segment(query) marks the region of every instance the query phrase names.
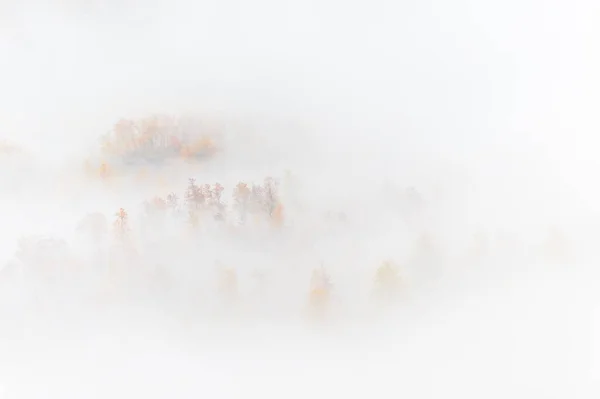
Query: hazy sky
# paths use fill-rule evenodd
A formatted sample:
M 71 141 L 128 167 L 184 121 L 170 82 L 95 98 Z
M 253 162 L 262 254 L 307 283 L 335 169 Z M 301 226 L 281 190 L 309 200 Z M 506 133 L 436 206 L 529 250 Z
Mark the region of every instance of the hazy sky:
M 89 123 L 90 115 L 108 118 L 134 110 L 192 107 L 199 103 L 206 107 L 274 110 L 296 114 L 310 111 L 356 127 L 365 141 L 394 153 L 397 146 L 446 155 L 485 158 L 498 151 L 536 151 L 538 156 L 555 157 L 585 153 L 586 146 L 573 144 L 573 136 L 587 140 L 598 124 L 592 113 L 598 103 L 596 70 L 598 65 L 597 29 L 594 25 L 599 6 L 594 1 L 505 1 L 407 2 L 267 1 L 245 2 L 228 0 L 221 2 L 160 1 L 138 2 L 3 2 L 2 47 L 2 119 L 7 128 L 39 137 L 46 126 L 52 127 L 50 137 Z M 394 148 L 383 144 L 396 139 Z

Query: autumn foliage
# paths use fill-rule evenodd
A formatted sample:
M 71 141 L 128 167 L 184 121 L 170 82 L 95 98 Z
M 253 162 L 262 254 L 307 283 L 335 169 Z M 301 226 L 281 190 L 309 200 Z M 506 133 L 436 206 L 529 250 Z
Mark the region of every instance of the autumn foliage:
M 218 141 L 221 134 L 219 130 L 208 124 L 192 118 L 182 118 L 165 115 L 153 115 L 138 119 L 121 119 L 100 139 L 100 149 L 96 159 L 91 158 L 86 163 L 87 173 L 105 179 L 109 178 L 133 165 L 159 165 L 172 160 L 194 161 L 210 159 L 219 149 Z

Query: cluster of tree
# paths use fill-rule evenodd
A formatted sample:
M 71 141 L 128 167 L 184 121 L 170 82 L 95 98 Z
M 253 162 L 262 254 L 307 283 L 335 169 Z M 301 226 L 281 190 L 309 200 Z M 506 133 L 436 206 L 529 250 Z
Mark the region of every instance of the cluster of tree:
M 187 221 L 195 228 L 205 220 L 216 220 L 216 224 L 243 225 L 257 218 L 275 226 L 281 226 L 283 219 L 283 209 L 278 180 L 268 177 L 259 184 L 240 182 L 231 189 L 231 198 L 225 199 L 225 187 L 219 183 L 201 184 L 191 177 L 181 195 L 172 192 L 164 197 L 156 197 L 144 204 L 144 219 L 150 223 L 132 226 L 128 211 L 121 207 L 113 216 L 112 225 L 105 215 L 98 213 L 87 215 L 78 227 L 79 233 L 88 237 L 96 247 L 90 257 L 84 260 L 75 256 L 66 241 L 34 236 L 20 240 L 14 260 L 1 271 L 4 276 L 35 275 L 49 282 L 64 281 L 63 276 L 81 275 L 91 270 L 104 270 L 117 281 L 124 272 L 134 271 L 134 278 L 142 285 L 146 284 L 146 278 L 158 280 L 164 285 L 176 272 L 170 269 L 169 264 L 176 257 L 178 262 L 205 263 L 212 263 L 201 252 L 195 235 L 183 245 L 191 244 L 180 252 L 181 248 L 166 240 L 165 229 L 152 223 L 168 220 Z M 373 273 L 373 298 L 379 301 L 395 302 L 407 287 L 395 262 L 387 261 L 379 265 Z M 330 307 L 334 286 L 328 273 L 322 268 L 315 268 L 307 283 L 307 305 L 319 314 Z M 432 235 L 423 234 L 415 241 L 412 254 L 406 260 L 406 266 L 427 269 L 432 264 L 438 265 L 442 263 L 438 244 Z M 245 283 L 238 275 L 239 268 L 219 265 L 217 275 L 218 293 L 226 303 L 235 304 L 241 299 L 240 286 Z M 543 250 L 548 257 L 566 259 L 569 253 L 568 240 L 558 229 L 553 229 L 544 242 Z M 469 257 L 460 261 L 470 261 L 484 258 L 491 250 L 491 245 L 486 235 L 481 233 L 474 237 Z M 157 232 L 157 240 L 137 240 L 134 233 L 138 229 Z M 409 190 L 410 197 L 416 202 L 420 202 L 416 192 Z M 101 248 L 103 241 L 110 244 Z M 183 241 L 179 235 L 176 241 Z M 91 273 L 97 277 L 103 274 Z
M 20 240 L 15 259 L 0 270 L 0 283 L 4 284 L 13 282 L 26 281 L 32 277 L 37 281 L 56 288 L 64 295 L 72 295 L 72 300 L 83 301 L 87 299 L 75 296 L 83 294 L 91 299 L 107 293 L 119 297 L 119 292 L 131 292 L 133 286 L 159 287 L 163 292 L 170 287 L 174 289 L 171 293 L 177 292 L 177 288 L 171 284 L 177 273 L 164 264 L 157 266 L 158 260 L 145 255 L 148 248 L 134 249 L 129 236 L 131 229 L 128 212 L 121 208 L 115 213 L 112 225 L 114 245 L 99 249 L 86 259 L 74 255 L 73 248 L 64 240 L 47 237 L 32 236 Z M 334 287 L 331 277 L 323 266 L 322 266 L 313 270 L 306 285 L 307 307 L 317 315 L 326 315 L 331 307 Z M 239 265 L 233 267 L 217 262 L 215 281 L 217 294 L 225 306 L 235 306 L 245 301 L 241 289 L 243 285 L 249 281 L 239 277 L 238 273 L 244 269 Z M 375 299 L 389 303 L 395 302 L 404 287 L 398 268 L 392 261 L 385 261 L 374 271 L 373 286 Z M 82 222 L 79 228 L 88 231 L 95 241 L 100 239 L 111 229 L 106 219 L 100 214 L 90 214 Z M 91 285 L 82 290 L 64 284 L 70 281 L 78 283 L 84 281 Z M 264 283 L 265 271 L 252 275 Z M 201 258 L 192 260 L 192 262 L 206 263 L 206 259 Z M 262 290 L 268 290 L 267 284 L 262 284 Z M 80 278 L 82 276 L 91 276 L 92 280 Z M 122 291 L 117 287 L 123 282 Z
M 0 155 L 9 155 L 18 154 L 23 152 L 23 149 L 19 146 L 11 142 L 4 140 L 0 140 Z
M 186 189 L 182 197 L 173 192 L 164 197 L 156 197 L 145 203 L 146 214 L 153 218 L 159 217 L 169 211 L 174 214 L 186 214 L 193 226 L 198 224 L 202 215 L 211 215 L 215 219 L 221 221 L 229 220 L 244 225 L 250 217 L 261 217 L 269 221 L 276 226 L 281 226 L 283 219 L 283 207 L 279 191 L 279 184 L 275 179 L 267 177 L 262 184 L 250 184 L 243 182 L 239 182 L 232 191 L 231 201 L 226 201 L 223 196 L 225 189 L 220 183 L 210 184 L 198 184 L 196 179 L 190 178 Z
M 120 119 L 108 133 L 101 137 L 100 159 L 99 164 L 94 166 L 95 162 L 87 162 L 86 167 L 89 173 L 107 178 L 114 174 L 114 170 L 125 164 L 149 163 L 154 164 L 174 159 L 183 159 L 187 160 L 211 157 L 217 151 L 220 132 L 216 129 L 199 120 L 191 118 L 180 118 L 164 115 L 151 115 L 151 116 L 139 119 Z

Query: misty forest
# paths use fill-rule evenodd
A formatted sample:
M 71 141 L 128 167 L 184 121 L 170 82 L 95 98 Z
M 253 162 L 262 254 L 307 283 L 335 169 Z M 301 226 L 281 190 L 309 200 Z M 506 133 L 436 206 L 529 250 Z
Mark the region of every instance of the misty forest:
M 63 1 L 11 0 L 0 4 L 0 398 L 161 398 L 332 397 L 597 398 L 600 391 L 600 345 L 596 344 L 600 325 L 600 205 L 598 141 L 600 4 L 589 0 L 569 2 L 512 1 L 302 1 Z

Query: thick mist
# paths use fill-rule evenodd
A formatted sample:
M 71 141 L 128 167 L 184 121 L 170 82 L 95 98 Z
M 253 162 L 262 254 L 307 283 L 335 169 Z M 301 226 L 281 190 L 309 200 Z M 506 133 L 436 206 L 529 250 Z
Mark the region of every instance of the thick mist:
M 0 3 L 0 398 L 163 397 L 342 397 L 347 395 L 424 398 L 457 397 L 592 398 L 600 393 L 598 333 L 599 191 L 596 186 L 600 51 L 597 21 L 600 5 L 593 1 L 372 1 L 197 1 L 46 2 L 25 0 Z M 100 177 L 100 139 L 121 119 L 137 119 L 160 114 L 197 118 L 215 136 L 219 151 L 207 159 L 135 166 L 110 165 L 118 174 Z M 234 190 L 239 182 L 262 185 L 266 177 L 276 178 L 282 215 L 238 221 Z M 224 207 L 194 220 L 184 200 L 191 177 L 199 184 L 222 184 Z M 326 270 L 334 287 L 323 318 L 311 318 L 310 283 L 314 270 Z M 393 300 L 377 302 L 376 276 L 386 259 L 397 265 L 401 284 Z M 177 193 L 179 205 L 161 213 L 144 201 Z M 236 300 L 229 302 L 221 283 L 232 269 L 237 279 Z M 120 207 L 128 212 L 128 231 L 122 235 L 114 225 Z M 38 245 L 35 236 L 55 239 Z

